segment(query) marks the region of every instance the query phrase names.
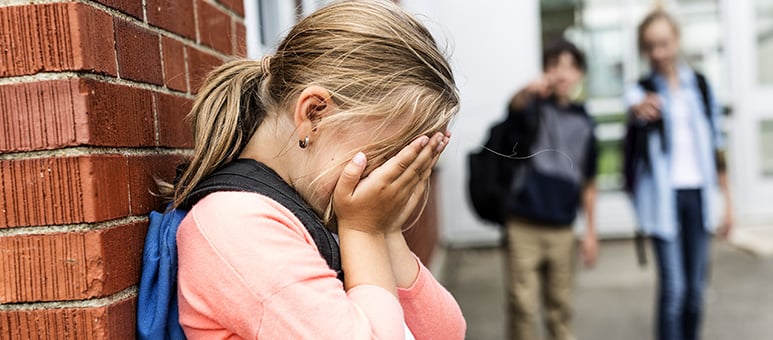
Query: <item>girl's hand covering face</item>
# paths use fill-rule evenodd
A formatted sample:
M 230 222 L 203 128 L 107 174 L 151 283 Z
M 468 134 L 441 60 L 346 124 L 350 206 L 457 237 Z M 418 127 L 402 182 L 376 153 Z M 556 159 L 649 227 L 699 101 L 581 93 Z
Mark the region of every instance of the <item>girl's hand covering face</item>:
M 423 136 L 417 138 L 397 154 L 375 169 L 365 177 L 361 178 L 367 162 L 364 154 L 360 152 L 346 165 L 338 181 L 333 194 L 333 204 L 336 212 L 338 229 L 347 228 L 370 233 L 384 233 L 399 232 L 421 200 L 432 170 L 449 141 L 450 134 L 437 133 L 431 137 Z

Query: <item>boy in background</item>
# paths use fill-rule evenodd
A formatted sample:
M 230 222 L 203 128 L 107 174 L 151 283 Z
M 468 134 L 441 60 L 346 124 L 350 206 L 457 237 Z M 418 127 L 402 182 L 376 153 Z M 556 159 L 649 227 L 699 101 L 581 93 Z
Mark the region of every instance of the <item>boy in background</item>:
M 541 300 L 545 310 L 544 318 L 549 338 L 561 340 L 574 338 L 570 329 L 572 290 L 572 277 L 576 240 L 572 226 L 579 208 L 583 209 L 587 218 L 585 232 L 580 242 L 584 263 L 591 267 L 596 261 L 598 246 L 594 217 L 594 206 L 596 198 L 595 174 L 598 153 L 593 121 L 582 104 L 573 101 L 571 95 L 583 79 L 586 68 L 585 56 L 577 47 L 568 41 L 560 40 L 547 47 L 543 54 L 543 75 L 514 95 L 509 103 L 508 114 L 510 137 L 505 139 L 510 146 L 499 146 L 500 150 L 511 150 L 517 156 L 508 192 L 502 204 L 505 214 L 505 228 L 507 244 L 507 263 L 509 271 L 508 304 L 510 338 L 522 340 L 537 339 L 536 322 Z

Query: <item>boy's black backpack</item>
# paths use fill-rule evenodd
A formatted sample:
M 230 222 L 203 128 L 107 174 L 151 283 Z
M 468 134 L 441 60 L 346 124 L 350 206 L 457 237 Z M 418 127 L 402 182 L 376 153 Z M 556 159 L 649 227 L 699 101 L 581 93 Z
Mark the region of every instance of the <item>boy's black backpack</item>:
M 624 188 L 629 194 L 633 193 L 636 180 L 636 171 L 635 167 L 639 160 L 644 161 L 644 170 L 649 172 L 650 168 L 649 154 L 647 151 L 647 137 L 650 132 L 654 131 L 661 135 L 661 140 L 666 140 L 663 138 L 665 133 L 662 119 L 642 125 L 639 124 L 631 117 L 626 124 L 626 133 L 623 142 L 623 164 Z M 708 85 L 705 76 L 698 72 L 695 72 L 696 80 L 701 97 L 705 115 L 712 130 L 714 122 L 712 118 L 711 105 L 708 90 Z M 647 93 L 656 93 L 656 88 L 652 76 L 648 76 L 640 79 L 637 84 Z M 667 146 L 665 142 L 661 144 L 663 151 L 666 151 Z M 720 160 L 714 160 L 719 164 Z
M 537 109 L 540 103 L 535 100 L 525 112 L 509 112 L 507 119 L 491 127 L 485 147 L 468 155 L 468 190 L 470 201 L 476 214 L 483 220 L 500 225 L 504 225 L 505 219 L 504 202 L 510 190 L 510 183 L 519 161 L 512 156 L 520 157 L 528 154 L 539 124 L 539 116 Z
M 137 334 L 139 339 L 185 339 L 179 320 L 176 285 L 177 269 L 176 232 L 180 223 L 192 206 L 210 193 L 221 191 L 241 191 L 258 193 L 273 199 L 292 212 L 308 230 L 322 256 L 336 273 L 339 279 L 343 281 L 339 247 L 332 234 L 322 223 L 297 193 L 272 170 L 263 164 L 251 159 L 237 159 L 216 171 L 201 182 L 178 208 L 169 210 L 163 213 L 151 212 L 150 221 L 143 252 L 143 262 L 138 295 L 137 318 Z

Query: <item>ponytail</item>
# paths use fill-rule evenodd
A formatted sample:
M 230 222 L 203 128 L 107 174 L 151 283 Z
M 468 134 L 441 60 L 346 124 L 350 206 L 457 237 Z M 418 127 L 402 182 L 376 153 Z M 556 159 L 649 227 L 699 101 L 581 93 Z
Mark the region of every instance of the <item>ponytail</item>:
M 209 73 L 198 93 L 192 109 L 187 118 L 191 123 L 195 145 L 192 157 L 172 190 L 167 190 L 167 196 L 173 195 L 173 206 L 177 207 L 199 182 L 214 171 L 238 156 L 266 115 L 266 110 L 261 97 L 261 83 L 266 74 L 263 69 L 261 62 L 250 60 L 235 60 L 220 66 Z

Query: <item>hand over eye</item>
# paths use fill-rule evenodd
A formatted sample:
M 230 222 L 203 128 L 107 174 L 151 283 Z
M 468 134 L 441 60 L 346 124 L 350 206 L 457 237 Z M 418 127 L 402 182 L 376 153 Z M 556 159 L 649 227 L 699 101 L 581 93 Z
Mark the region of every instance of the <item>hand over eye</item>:
M 339 179 L 333 194 L 333 200 L 339 228 L 349 228 L 372 233 L 387 233 L 399 231 L 421 200 L 432 169 L 449 140 L 449 134 L 437 133 L 430 138 L 426 136 L 419 137 L 382 165 L 373 170 L 367 177 L 361 178 L 366 165 L 365 155 L 359 152 L 345 167 Z

